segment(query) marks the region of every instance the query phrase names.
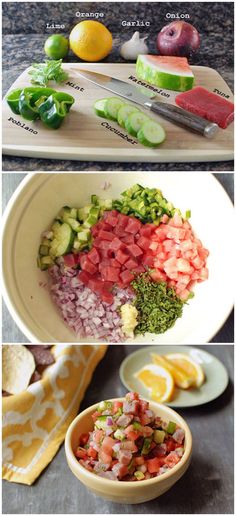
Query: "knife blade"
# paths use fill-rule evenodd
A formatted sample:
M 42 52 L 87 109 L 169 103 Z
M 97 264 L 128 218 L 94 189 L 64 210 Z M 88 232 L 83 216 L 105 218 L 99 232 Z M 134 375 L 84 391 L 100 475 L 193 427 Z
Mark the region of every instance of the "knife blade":
M 122 80 L 106 75 L 91 71 L 79 70 L 73 70 L 73 72 L 96 85 L 102 88 L 112 92 L 128 100 L 144 107 L 172 122 L 180 126 L 194 131 L 208 138 L 213 138 L 217 132 L 219 127 L 216 123 L 211 123 L 203 118 L 173 105 L 155 100 L 157 95 L 149 95 L 147 96 L 140 92 L 139 88 Z

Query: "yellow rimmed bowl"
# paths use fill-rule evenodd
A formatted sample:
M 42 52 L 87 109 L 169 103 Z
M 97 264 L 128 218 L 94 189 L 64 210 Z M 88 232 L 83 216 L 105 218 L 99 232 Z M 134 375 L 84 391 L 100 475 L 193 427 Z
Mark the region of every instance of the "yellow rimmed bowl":
M 149 405 L 156 415 L 167 421 L 171 420 L 179 425 L 185 432 L 184 454 L 178 464 L 168 471 L 157 477 L 147 480 L 134 482 L 116 481 L 103 478 L 87 470 L 79 463 L 74 454 L 79 442 L 80 435 L 93 430 L 93 421 L 91 416 L 98 406 L 98 404 L 93 405 L 82 412 L 72 421 L 67 431 L 65 442 L 65 448 L 66 456 L 69 467 L 74 475 L 91 491 L 95 494 L 101 497 L 116 503 L 131 504 L 142 503 L 151 500 L 160 496 L 171 488 L 185 473 L 190 463 L 192 450 L 192 439 L 191 432 L 186 422 L 178 413 L 166 406 L 155 402 L 150 402 Z M 109 401 L 124 401 L 124 398 L 116 398 Z

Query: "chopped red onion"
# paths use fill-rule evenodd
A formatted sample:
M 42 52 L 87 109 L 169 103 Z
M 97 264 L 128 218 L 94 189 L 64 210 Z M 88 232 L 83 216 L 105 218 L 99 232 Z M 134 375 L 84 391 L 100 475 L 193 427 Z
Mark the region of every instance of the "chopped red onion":
M 52 280 L 52 284 L 50 288 L 53 301 L 56 303 L 66 324 L 74 331 L 79 338 L 87 337 L 110 342 L 121 342 L 125 340 L 125 336 L 122 330 L 122 323 L 120 314 L 118 310 L 121 305 L 133 300 L 134 295 L 130 289 L 114 289 L 114 301 L 111 306 L 104 302 L 78 279 L 76 269 L 65 267 L 63 260 L 58 260 L 58 264 L 48 269 Z

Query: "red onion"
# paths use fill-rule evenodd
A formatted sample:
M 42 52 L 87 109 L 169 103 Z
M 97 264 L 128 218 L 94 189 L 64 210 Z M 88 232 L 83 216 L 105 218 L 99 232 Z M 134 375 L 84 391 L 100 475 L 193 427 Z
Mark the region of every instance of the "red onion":
M 52 298 L 58 307 L 65 322 L 76 334 L 80 338 L 84 337 L 111 342 L 121 342 L 125 340 L 125 336 L 122 330 L 122 321 L 118 310 L 119 306 L 134 299 L 134 294 L 128 289 L 114 289 L 114 301 L 111 306 L 104 302 L 77 278 L 77 271 L 72 268 L 64 268 L 63 260 L 59 263 L 48 270 L 52 280 L 51 291 Z

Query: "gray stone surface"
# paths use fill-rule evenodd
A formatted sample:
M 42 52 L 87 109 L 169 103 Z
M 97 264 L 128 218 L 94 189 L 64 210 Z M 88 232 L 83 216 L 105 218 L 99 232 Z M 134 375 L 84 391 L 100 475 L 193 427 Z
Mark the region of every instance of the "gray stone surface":
M 3 513 L 8 514 L 137 514 L 232 514 L 234 510 L 233 505 L 233 445 L 233 431 L 234 427 L 233 412 L 233 346 L 199 346 L 217 357 L 225 364 L 231 380 L 226 390 L 219 398 L 212 402 L 198 407 L 178 411 L 186 420 L 191 429 L 193 437 L 193 453 L 191 465 L 186 473 L 172 489 L 157 499 L 143 504 L 129 505 L 115 504 L 104 500 L 92 494 L 76 479 L 67 466 L 63 445 L 56 456 L 32 487 L 3 481 Z M 123 396 L 126 391 L 119 380 L 119 366 L 123 359 L 140 346 L 115 345 L 109 347 L 106 355 L 96 370 L 81 406 L 81 410 L 103 399 Z
M 220 73 L 231 89 L 233 89 L 233 2 L 221 2 L 217 3 L 201 2 L 188 3 L 184 2 L 117 2 L 107 3 L 49 2 L 3 2 L 3 94 L 7 91 L 19 75 L 33 62 L 41 62 L 45 57 L 43 47 L 46 37 L 55 31 L 46 28 L 47 22 L 64 23 L 66 37 L 74 25 L 83 19 L 76 17 L 76 12 L 104 12 L 104 17 L 99 19 L 112 31 L 114 42 L 111 54 L 103 62 L 124 62 L 119 55 L 119 48 L 122 42 L 126 41 L 135 30 L 139 30 L 142 35 L 149 35 L 148 41 L 150 52 L 154 54 L 156 36 L 162 27 L 171 20 L 166 18 L 167 13 L 187 13 L 190 17 L 187 21 L 195 25 L 201 35 L 201 45 L 199 50 L 190 60 L 191 64 L 213 67 Z M 20 157 L 3 156 L 3 171 L 29 171 L 42 170 L 46 171 L 81 170 L 112 170 L 116 171 L 125 170 L 190 170 L 233 171 L 233 161 L 222 162 L 188 163 L 166 163 L 161 164 L 135 163 L 82 162 L 76 161 L 39 159 Z M 150 21 L 150 27 L 129 27 L 121 25 L 123 21 Z M 66 61 L 75 62 L 80 61 L 71 52 Z
M 3 301 L 3 325 L 2 332 L 3 342 L 7 343 L 10 342 L 29 342 L 21 332 L 13 320 L 6 307 Z M 5 209 L 7 203 L 16 188 L 25 176 L 25 174 L 8 174 L 4 173 L 2 179 L 2 195 L 3 209 Z M 212 340 L 212 342 L 224 343 L 225 342 L 229 343 L 234 341 L 234 317 L 233 311 L 221 329 Z M 232 201 L 234 196 L 234 183 L 233 174 L 216 174 L 216 176 L 227 192 Z

